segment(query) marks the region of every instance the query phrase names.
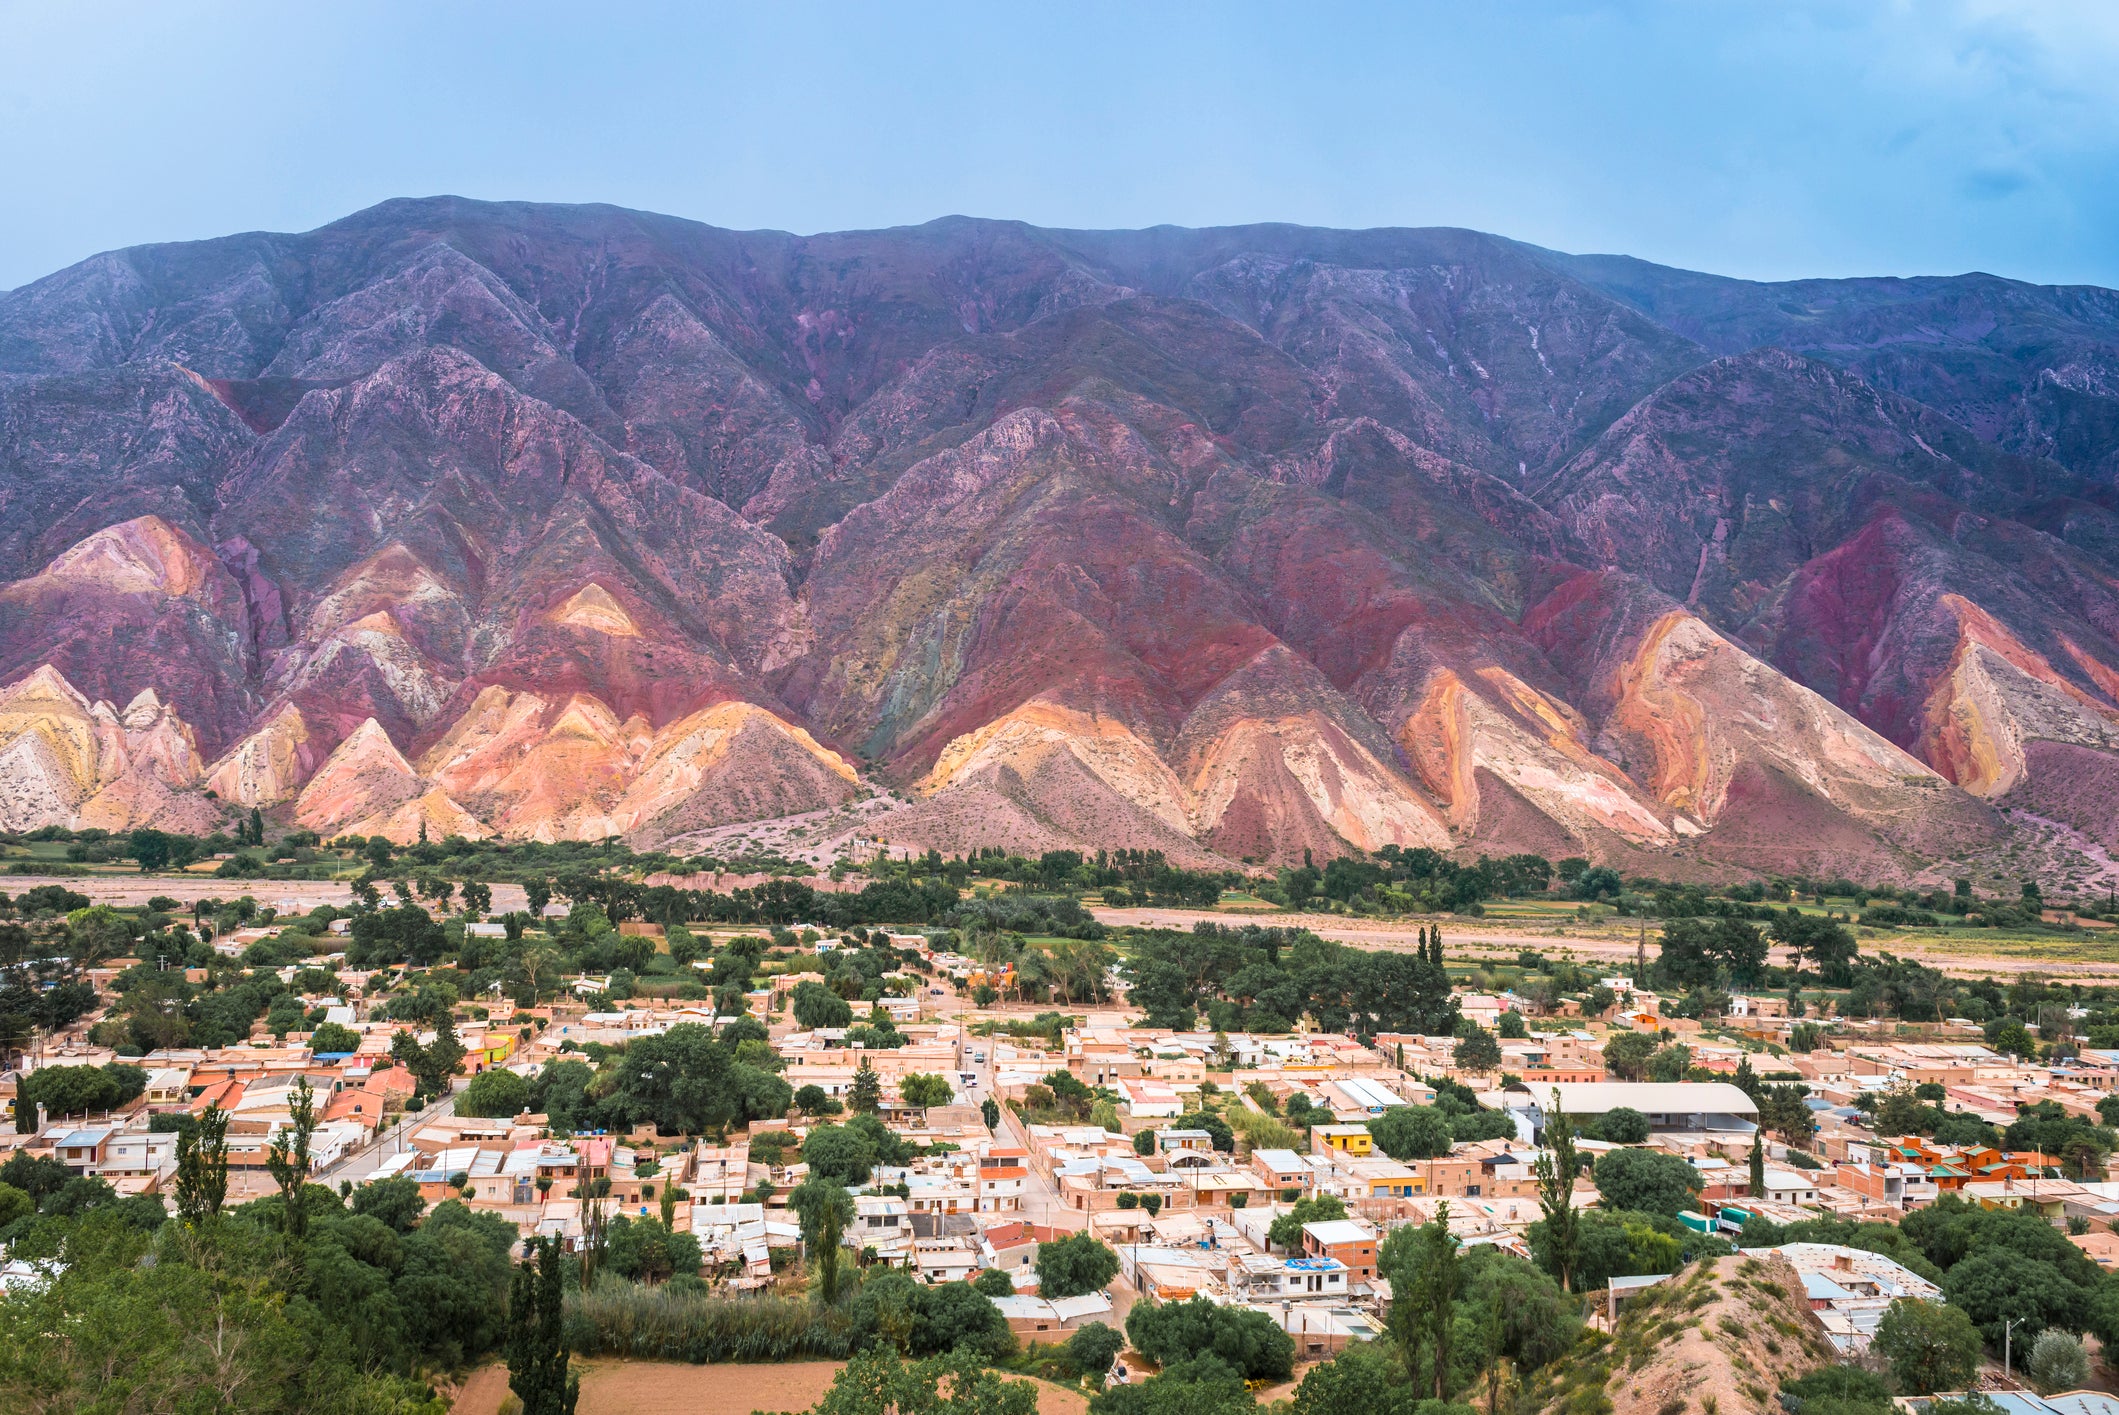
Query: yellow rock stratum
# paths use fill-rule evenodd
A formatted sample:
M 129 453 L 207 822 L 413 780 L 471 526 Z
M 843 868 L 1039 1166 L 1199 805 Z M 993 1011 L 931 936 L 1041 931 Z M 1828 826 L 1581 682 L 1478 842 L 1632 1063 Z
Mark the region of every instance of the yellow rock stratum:
M 1101 789 L 1118 815 L 1135 813 L 1180 835 L 1219 842 L 1218 847 L 1253 855 L 1306 836 L 1328 849 L 1335 837 L 1369 850 L 1387 844 L 1448 846 L 1448 832 L 1435 810 L 1404 777 L 1319 711 L 1232 718 L 1191 734 L 1192 746 L 1181 753 L 1183 776 L 1144 736 L 1114 717 L 1036 699 L 948 743 L 916 789 L 930 797 L 961 788 L 1002 786 L 1009 777 L 1024 781 L 1080 780 L 1092 790 Z M 1075 813 L 1095 811 L 1094 803 L 1082 802 Z
M 1481 810 L 1477 773 L 1483 769 L 1511 786 L 1541 811 L 1572 830 L 1601 829 L 1643 845 L 1670 841 L 1674 828 L 1640 799 L 1620 770 L 1588 747 L 1586 726 L 1577 712 L 1496 666 L 1478 670 L 1476 684 L 1468 684 L 1450 669 L 1436 670 L 1419 705 L 1400 728 L 1399 741 L 1427 789 L 1443 802 L 1452 827 L 1469 833 L 1478 827 Z
M 89 702 L 55 668 L 45 665 L 0 691 L 0 828 L 22 830 L 50 824 L 122 830 L 150 824 L 189 829 L 219 814 L 193 791 L 203 774 L 193 731 L 150 690 L 143 690 L 121 711 L 106 701 Z
M 656 729 L 638 715 L 621 720 L 603 701 L 580 693 L 556 704 L 533 694 L 489 685 L 416 762 L 409 761 L 372 718 L 340 745 L 303 790 L 296 809 L 298 822 L 317 831 L 414 838 L 423 822 L 431 839 L 447 833 L 553 841 L 689 829 L 833 806 L 854 791 L 858 777 L 850 764 L 765 708 L 739 700 L 712 705 Z
M 1720 818 L 1733 776 L 1742 762 L 1765 762 L 1832 802 L 1853 805 L 1858 794 L 1940 781 L 1930 769 L 1812 691 L 1774 671 L 1683 610 L 1660 617 L 1617 671 L 1610 689 L 1614 704 L 1606 718 L 1600 744 L 1661 801 L 1710 826 Z

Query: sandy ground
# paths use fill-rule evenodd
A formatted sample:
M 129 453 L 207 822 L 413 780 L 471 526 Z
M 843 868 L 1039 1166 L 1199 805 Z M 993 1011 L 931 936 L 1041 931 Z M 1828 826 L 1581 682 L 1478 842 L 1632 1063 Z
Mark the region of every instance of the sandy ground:
M 12 894 L 43 885 L 58 885 L 89 897 L 92 901 L 121 907 L 142 906 L 155 896 L 173 898 L 187 905 L 198 899 L 233 900 L 247 894 L 264 906 L 276 907 L 283 913 L 306 911 L 324 904 L 345 907 L 351 904 L 351 886 L 344 881 L 238 880 L 168 875 L 95 874 L 76 876 L 0 876 L 0 890 Z M 520 885 L 494 882 L 491 886 L 494 914 L 527 909 L 527 899 Z M 392 898 L 385 888 L 385 900 Z
M 578 1415 L 750 1415 L 754 1411 L 804 1411 L 821 1399 L 843 1362 L 690 1365 L 677 1363 L 576 1360 L 584 1374 Z M 495 1364 L 474 1372 L 459 1392 L 453 1407 L 455 1415 L 495 1415 L 507 1391 L 505 1367 Z M 1086 1395 L 1037 1381 L 1040 1415 L 1087 1415 Z

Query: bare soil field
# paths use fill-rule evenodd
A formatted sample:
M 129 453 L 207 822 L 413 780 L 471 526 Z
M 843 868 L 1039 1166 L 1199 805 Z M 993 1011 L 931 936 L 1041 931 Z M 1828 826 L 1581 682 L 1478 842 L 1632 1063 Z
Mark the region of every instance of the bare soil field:
M 587 1361 L 575 1360 L 583 1375 L 578 1415 L 750 1415 L 754 1411 L 797 1411 L 809 1409 L 825 1392 L 843 1363 L 823 1361 L 764 1364 L 690 1364 L 612 1360 Z M 475 1371 L 459 1392 L 453 1407 L 454 1415 L 496 1415 L 507 1392 L 506 1368 L 496 1364 Z M 1087 1396 L 1043 1382 L 1038 1385 L 1039 1415 L 1086 1415 Z
M 280 907 L 281 913 L 304 912 L 320 905 L 351 906 L 351 885 L 342 881 L 292 880 L 245 880 L 198 877 L 109 873 L 60 876 L 0 876 L 0 889 L 12 894 L 43 885 L 58 885 L 90 898 L 92 902 L 120 907 L 140 907 L 156 896 L 175 899 L 186 905 L 198 899 L 233 900 L 248 894 L 262 906 Z M 527 900 L 521 885 L 506 883 L 492 883 L 493 914 L 526 909 Z M 291 901 L 291 910 L 280 901 Z

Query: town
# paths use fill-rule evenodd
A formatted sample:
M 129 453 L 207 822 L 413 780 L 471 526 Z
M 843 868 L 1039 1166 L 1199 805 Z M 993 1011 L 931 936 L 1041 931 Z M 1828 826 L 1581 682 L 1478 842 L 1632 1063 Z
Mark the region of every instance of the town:
M 1421 926 L 1416 956 L 1364 953 L 1252 920 L 1034 941 L 980 927 L 612 922 L 580 883 L 575 897 L 490 919 L 472 901 L 306 910 L 249 899 L 119 911 L 50 885 L 9 901 L 21 972 L 29 938 L 67 942 L 86 963 L 43 992 L 74 990 L 79 1015 L 16 1041 L 1 1088 L 14 1124 L 0 1133 L 0 1313 L 65 1288 L 84 1223 L 200 1229 L 245 1213 L 286 1237 L 325 1232 L 381 1292 L 406 1281 L 341 1228 L 378 1220 L 404 1243 L 457 1226 L 489 1243 L 488 1271 L 550 1254 L 580 1355 L 639 1355 L 638 1302 L 715 1312 L 684 1359 L 734 1359 L 712 1322 L 821 1301 L 829 1318 L 785 1339 L 781 1359 L 868 1350 L 890 1293 L 919 1317 L 897 1346 L 916 1357 L 973 1349 L 994 1365 L 1120 1395 L 1185 1386 L 1206 1401 L 1274 1387 L 1321 1411 L 1373 1350 L 1391 1349 L 1433 1397 L 1526 1411 L 1579 1397 L 1583 1374 L 1704 1274 L 1765 1285 L 1799 1313 L 1749 1384 L 1848 1399 L 2006 1393 L 2023 1408 L 2090 1384 L 2091 1356 L 2119 1334 L 2119 1183 L 2110 1172 L 2119 1094 L 2119 997 L 2096 987 L 1954 982 L 1899 960 L 1854 958 L 1851 933 L 1814 914 L 1784 969 L 1770 961 L 1771 933 L 1723 918 L 1667 920 L 1626 972 Z M 432 1334 L 389 1352 L 401 1379 L 476 1360 L 501 1331 L 500 1292 L 470 1282 Z M 1421 1311 L 1466 1318 L 1473 1291 L 1512 1310 L 1482 1351 L 1465 1350 Z M 1925 1002 L 1864 1007 L 1878 969 Z M 1777 1340 L 1745 1328 L 1771 1301 L 1723 1313 L 1727 1340 Z M 1028 959 L 1061 981 L 1022 1002 Z M 1227 1346 L 1202 1372 L 1187 1343 Z

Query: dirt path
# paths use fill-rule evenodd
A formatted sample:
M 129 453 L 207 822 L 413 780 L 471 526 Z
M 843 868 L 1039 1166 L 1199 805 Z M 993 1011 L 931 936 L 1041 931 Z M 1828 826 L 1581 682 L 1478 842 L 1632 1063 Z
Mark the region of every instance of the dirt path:
M 812 1407 L 823 1395 L 844 1363 L 821 1361 L 762 1364 L 689 1364 L 576 1358 L 583 1375 L 578 1415 L 751 1415 L 755 1411 L 801 1411 Z M 472 1373 L 453 1405 L 453 1415 L 496 1415 L 507 1390 L 505 1367 L 495 1364 Z M 1087 1415 L 1087 1396 L 1044 1382 L 1038 1382 L 1039 1415 Z

